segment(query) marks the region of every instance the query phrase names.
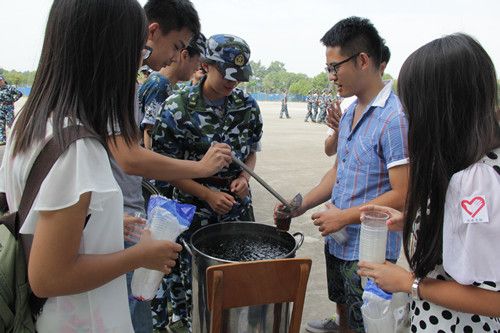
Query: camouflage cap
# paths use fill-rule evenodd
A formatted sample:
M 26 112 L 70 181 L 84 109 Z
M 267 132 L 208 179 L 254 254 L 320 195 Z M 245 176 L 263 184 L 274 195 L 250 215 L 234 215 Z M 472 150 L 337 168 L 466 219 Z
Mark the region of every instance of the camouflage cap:
M 201 32 L 193 37 L 188 46 L 190 49 L 194 50 L 203 56 L 205 54 L 206 48 L 206 38 Z
M 247 82 L 252 74 L 251 66 L 248 64 L 250 57 L 250 49 L 247 43 L 239 37 L 227 34 L 219 34 L 210 37 L 207 41 L 206 45 L 206 49 L 204 57 L 204 61 L 210 62 L 215 64 L 224 78 L 232 81 Z
M 3 76 L 0 75 L 0 80 L 4 80 Z

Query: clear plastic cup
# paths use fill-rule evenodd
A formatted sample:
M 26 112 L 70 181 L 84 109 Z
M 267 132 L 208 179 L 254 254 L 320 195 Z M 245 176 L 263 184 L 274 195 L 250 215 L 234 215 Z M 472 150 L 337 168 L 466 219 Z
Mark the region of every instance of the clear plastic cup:
M 386 213 L 371 212 L 365 214 L 361 222 L 359 249 L 359 261 L 365 261 L 375 263 L 384 263 L 385 259 L 388 229 L 386 223 L 389 217 Z M 362 279 L 363 288 L 367 281 L 364 276 Z

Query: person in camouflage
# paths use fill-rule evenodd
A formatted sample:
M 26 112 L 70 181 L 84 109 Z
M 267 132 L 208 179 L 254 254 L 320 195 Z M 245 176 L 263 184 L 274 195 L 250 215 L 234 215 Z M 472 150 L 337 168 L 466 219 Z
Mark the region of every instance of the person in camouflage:
M 288 120 L 290 117 L 288 112 L 288 108 L 287 104 L 288 100 L 288 93 L 285 89 L 283 97 L 281 101 L 281 106 L 280 119 L 285 115 Z
M 250 50 L 246 42 L 238 37 L 224 34 L 211 36 L 207 42 L 206 52 L 202 62 L 206 75 L 198 85 L 187 87 L 167 99 L 153 129 L 153 150 L 171 157 L 193 160 L 199 160 L 213 142 L 223 142 L 231 146 L 233 154 L 253 169 L 256 162 L 256 152 L 260 150 L 263 124 L 258 104 L 251 96 L 236 88 L 239 82 L 247 82 L 251 74 L 251 68 L 249 64 Z M 172 182 L 175 186 L 173 197 L 181 202 L 196 205 L 197 209 L 191 227 L 179 237 L 188 240 L 192 233 L 203 226 L 215 223 L 230 221 L 254 221 L 251 193 L 248 183 L 250 176 L 234 163 L 213 177 L 207 178 Z M 178 270 L 181 276 L 180 283 L 171 286 L 172 296 L 184 294 L 187 311 L 184 319 L 190 326 L 191 296 L 191 257 L 184 249 L 179 258 Z
M 144 131 L 144 146 L 149 149 L 151 148 L 151 130 L 155 123 L 157 115 L 161 108 L 161 104 L 173 93 L 175 85 L 179 82 L 188 81 L 192 75 L 200 66 L 200 57 L 204 52 L 206 40 L 204 35 L 201 33 L 195 36 L 187 47 L 180 51 L 177 61 L 165 67 L 161 68 L 159 72 L 155 72 L 151 74 L 138 91 L 139 101 L 139 108 L 143 116 L 141 127 Z
M 312 120 L 313 118 L 315 123 L 317 118 L 318 113 L 319 99 L 320 97 L 316 91 L 313 93 L 312 100 L 313 111 Z
M 201 33 L 194 37 L 186 49 L 181 50 L 177 61 L 163 68 L 158 72 L 154 72 L 144 84 L 138 92 L 139 98 L 139 107 L 144 116 L 141 126 L 144 130 L 144 144 L 146 148 L 151 149 L 151 132 L 162 104 L 175 91 L 174 87 L 178 82 L 189 80 L 194 72 L 200 67 L 200 57 L 205 51 L 206 37 Z M 153 328 L 159 330 L 165 329 L 169 322 L 168 313 L 168 303 L 171 302 L 172 316 L 172 326 L 181 318 L 185 316 L 185 297 L 177 293 L 174 298 L 170 297 L 170 285 L 173 283 L 179 283 L 180 277 L 175 270 L 172 273 L 164 277 L 156 296 L 151 302 L 151 306 L 153 321 Z M 171 199 L 173 188 L 163 183 L 162 194 Z M 180 302 L 176 302 L 179 298 Z
M 307 111 L 306 116 L 304 121 L 307 122 L 308 122 L 309 117 L 313 123 L 314 121 L 315 123 L 315 117 L 314 119 L 312 111 L 313 109 L 313 95 L 312 91 L 310 91 L 307 96 L 306 99 L 307 107 Z
M 14 103 L 24 95 L 12 85 L 8 85 L 3 76 L 0 76 L 0 145 L 5 145 L 6 141 L 6 127 L 11 127 L 14 119 Z
M 327 105 L 329 102 L 329 97 L 326 91 L 324 91 L 323 94 L 318 97 L 319 113 L 317 116 L 316 121 L 318 123 L 325 123 L 326 113 Z

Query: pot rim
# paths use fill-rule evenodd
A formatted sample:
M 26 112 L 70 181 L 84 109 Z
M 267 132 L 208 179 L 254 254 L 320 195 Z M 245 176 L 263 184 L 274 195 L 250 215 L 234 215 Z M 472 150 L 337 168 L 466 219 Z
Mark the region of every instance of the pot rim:
M 219 226 L 222 224 L 229 224 L 233 225 L 238 224 L 245 224 L 251 223 L 255 225 L 259 225 L 264 226 L 267 228 L 272 228 L 279 232 L 288 234 L 294 241 L 295 245 L 293 249 L 284 256 L 279 256 L 275 258 L 269 259 L 267 260 L 282 259 L 288 258 L 292 255 L 297 251 L 301 244 L 298 243 L 296 239 L 292 234 L 287 231 L 281 230 L 269 225 L 261 223 L 250 221 L 245 222 L 239 221 L 233 222 L 222 222 L 205 226 L 199 229 L 192 234 L 189 239 L 189 247 L 193 254 L 195 253 L 200 256 L 219 262 L 226 263 L 235 263 L 246 262 L 244 261 L 235 261 L 213 257 L 199 250 L 193 243 L 193 237 L 203 230 L 207 228 L 215 226 Z

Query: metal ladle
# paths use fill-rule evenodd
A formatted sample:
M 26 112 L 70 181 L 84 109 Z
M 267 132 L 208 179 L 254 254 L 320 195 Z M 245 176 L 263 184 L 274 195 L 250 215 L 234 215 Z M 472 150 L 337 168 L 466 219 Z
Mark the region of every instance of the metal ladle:
M 244 170 L 248 173 L 256 180 L 277 199 L 284 205 L 285 205 L 288 210 L 291 211 L 297 208 L 292 205 L 278 193 L 267 183 L 251 169 L 243 162 L 240 160 L 232 153 L 232 161 L 237 164 Z M 295 197 L 300 196 L 300 193 L 295 196 Z

